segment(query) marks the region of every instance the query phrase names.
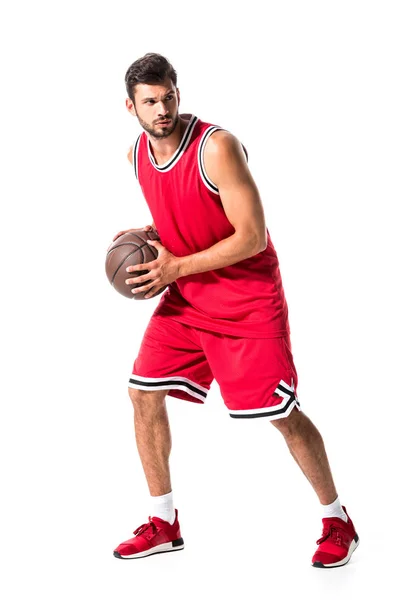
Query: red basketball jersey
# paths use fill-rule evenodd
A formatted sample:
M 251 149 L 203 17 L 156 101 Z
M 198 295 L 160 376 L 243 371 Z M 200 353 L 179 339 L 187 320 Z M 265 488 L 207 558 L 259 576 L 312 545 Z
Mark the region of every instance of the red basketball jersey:
M 207 176 L 204 166 L 204 147 L 209 137 L 221 127 L 204 122 L 192 115 L 179 146 L 169 161 L 161 166 L 156 164 L 149 139 L 144 131 L 134 143 L 133 162 L 135 172 L 159 234 L 161 242 L 173 255 L 180 257 L 203 251 L 233 234 L 235 230 L 227 218 L 216 186 Z M 168 287 L 161 298 L 155 312 L 185 324 L 215 332 L 242 337 L 278 337 L 290 332 L 287 304 L 284 293 L 277 255 L 267 228 L 267 248 L 254 256 L 227 267 L 179 278 Z

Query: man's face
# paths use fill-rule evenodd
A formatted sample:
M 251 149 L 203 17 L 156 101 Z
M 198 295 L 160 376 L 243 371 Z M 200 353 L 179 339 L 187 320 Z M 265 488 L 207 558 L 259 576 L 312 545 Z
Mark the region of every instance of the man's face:
M 125 100 L 129 112 L 137 117 L 142 128 L 154 138 L 161 139 L 168 137 L 175 129 L 179 121 L 179 91 L 168 78 L 166 81 L 158 85 L 138 84 L 135 89 L 135 106 L 130 99 Z

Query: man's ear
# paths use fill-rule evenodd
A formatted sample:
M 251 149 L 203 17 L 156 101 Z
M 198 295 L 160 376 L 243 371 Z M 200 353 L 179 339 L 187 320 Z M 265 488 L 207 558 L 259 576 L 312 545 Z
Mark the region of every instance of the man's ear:
M 180 104 L 180 93 L 179 88 L 176 88 L 177 94 L 178 104 L 178 108 Z
M 135 107 L 131 99 L 129 98 L 127 98 L 126 101 L 126 107 L 129 112 L 134 116 L 137 116 L 136 113 Z

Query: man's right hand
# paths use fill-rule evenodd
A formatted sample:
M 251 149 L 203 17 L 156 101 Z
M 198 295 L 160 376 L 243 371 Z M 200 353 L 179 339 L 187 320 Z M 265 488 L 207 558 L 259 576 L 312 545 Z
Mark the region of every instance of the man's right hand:
M 114 242 L 117 238 L 126 233 L 131 232 L 142 231 L 142 230 L 146 231 L 150 231 L 151 230 L 155 231 L 155 227 L 154 229 L 151 225 L 147 225 L 147 226 L 141 228 L 131 229 L 126 230 L 118 232 L 114 237 L 112 241 Z

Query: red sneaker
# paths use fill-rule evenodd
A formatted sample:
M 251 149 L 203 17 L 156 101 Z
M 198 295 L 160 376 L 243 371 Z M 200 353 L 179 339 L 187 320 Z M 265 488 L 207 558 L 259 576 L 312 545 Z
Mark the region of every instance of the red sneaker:
M 181 536 L 177 509 L 175 509 L 175 520 L 173 525 L 157 517 L 149 517 L 149 521 L 138 528 L 133 532 L 135 537 L 120 544 L 114 551 L 114 556 L 121 559 L 131 559 L 140 558 L 159 553 L 175 551 L 184 549 L 184 542 Z
M 348 522 L 336 517 L 330 518 L 323 518 L 323 528 L 322 537 L 316 542 L 319 546 L 312 559 L 312 566 L 322 568 L 327 568 L 343 566 L 350 560 L 352 554 L 359 544 L 359 537 L 350 518 L 348 517 Z M 346 508 L 342 506 L 344 512 L 348 515 Z

